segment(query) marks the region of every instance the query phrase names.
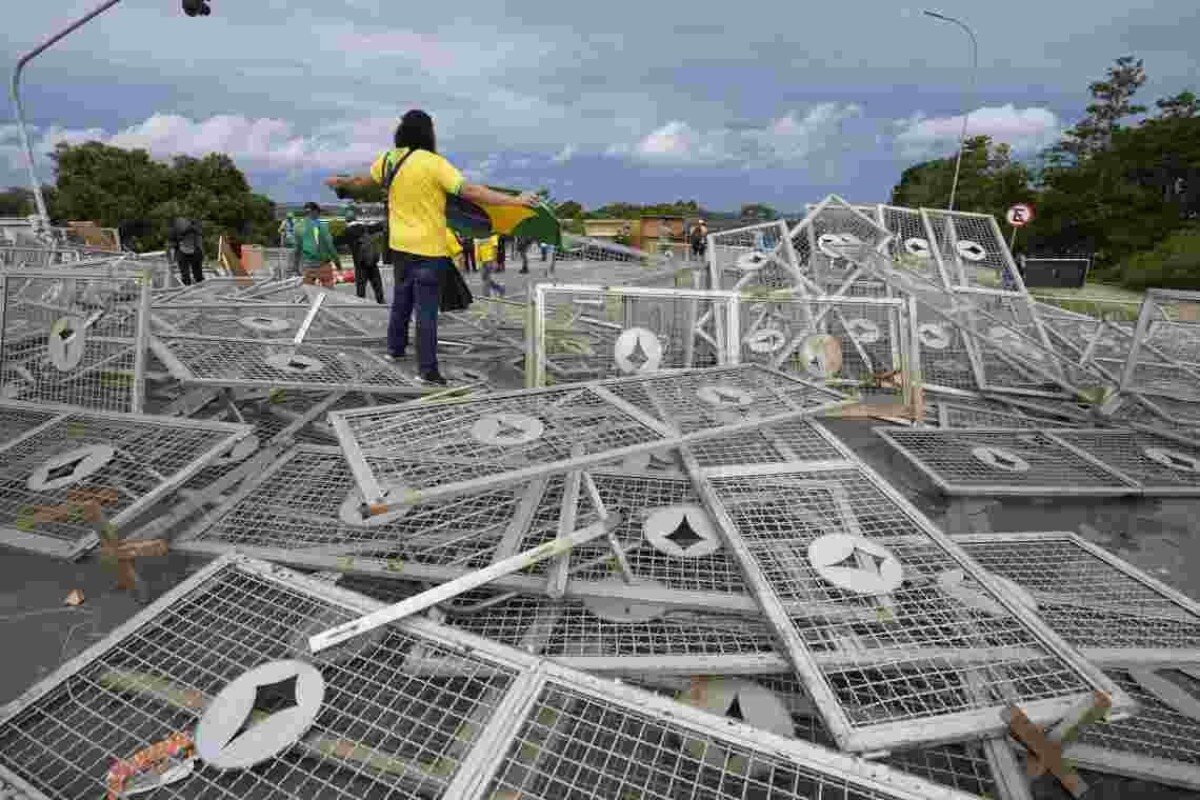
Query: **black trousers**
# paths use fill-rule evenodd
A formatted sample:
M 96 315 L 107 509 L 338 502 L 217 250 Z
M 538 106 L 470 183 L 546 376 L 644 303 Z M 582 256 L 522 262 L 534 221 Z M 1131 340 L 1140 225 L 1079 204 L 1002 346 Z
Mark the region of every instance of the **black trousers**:
M 198 283 L 204 281 L 203 270 L 203 253 L 199 251 L 191 254 L 187 254 L 177 251 L 176 257 L 178 266 L 183 284 L 190 285 L 194 282 Z
M 364 299 L 366 295 L 366 287 L 369 281 L 377 303 L 381 304 L 385 303 L 381 273 L 378 265 L 373 259 L 371 253 L 361 253 L 355 252 L 353 256 L 354 263 L 355 285 L 356 296 Z
M 463 256 L 464 254 L 464 262 L 468 271 L 472 272 L 477 271 L 475 255 L 475 249 L 473 240 L 467 240 L 464 245 Z

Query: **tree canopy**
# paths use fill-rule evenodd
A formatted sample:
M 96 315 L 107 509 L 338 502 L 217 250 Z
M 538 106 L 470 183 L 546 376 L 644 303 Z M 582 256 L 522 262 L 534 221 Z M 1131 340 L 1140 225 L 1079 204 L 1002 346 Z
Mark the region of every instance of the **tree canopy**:
M 1006 208 L 1016 202 L 1032 202 L 1036 210 L 1034 222 L 1021 230 L 1017 250 L 1039 255 L 1086 255 L 1094 258 L 1094 275 L 1139 288 L 1150 285 L 1200 288 L 1200 139 L 1200 101 L 1190 90 L 1154 102 L 1154 113 L 1134 101 L 1137 91 L 1147 80 L 1142 61 L 1126 55 L 1115 60 L 1104 78 L 1089 85 L 1092 100 L 1083 117 L 1028 165 L 1012 159 L 1007 145 L 979 135 L 966 141 L 956 203 L 957 209 L 990 213 L 1002 219 Z M 903 172 L 892 192 L 892 203 L 908 206 L 945 207 L 952 181 L 954 156 L 914 165 Z
M 203 224 L 206 251 L 213 252 L 219 234 L 231 235 L 243 243 L 271 243 L 276 235 L 273 201 L 252 192 L 244 175 L 227 155 L 214 153 L 199 159 L 180 155 L 169 162 L 156 161 L 143 149 L 128 150 L 93 141 L 80 145 L 60 144 L 52 155 L 56 172 L 55 193 L 47 200 L 54 221 L 93 220 L 103 227 L 120 228 L 123 243 L 132 249 L 142 251 L 160 249 L 166 245 L 168 226 L 175 217 L 198 218 Z

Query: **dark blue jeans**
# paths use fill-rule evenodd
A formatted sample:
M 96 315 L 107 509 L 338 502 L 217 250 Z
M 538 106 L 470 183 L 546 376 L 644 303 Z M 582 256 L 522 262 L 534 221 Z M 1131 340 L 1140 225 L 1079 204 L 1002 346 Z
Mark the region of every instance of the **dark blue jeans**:
M 409 337 L 409 324 L 415 308 L 416 316 L 418 368 L 422 374 L 437 371 L 437 322 L 440 305 L 440 294 L 442 270 L 454 268 L 448 257 L 428 257 L 392 250 L 391 255 L 395 279 L 388 333 L 388 346 L 391 353 L 398 354 L 406 350 Z

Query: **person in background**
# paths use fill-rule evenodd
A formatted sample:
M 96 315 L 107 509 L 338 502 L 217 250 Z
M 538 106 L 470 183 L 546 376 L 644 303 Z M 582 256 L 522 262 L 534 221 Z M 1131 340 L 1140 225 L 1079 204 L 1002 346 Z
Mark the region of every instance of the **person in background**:
M 476 245 L 474 239 L 470 237 L 458 237 L 459 246 L 462 251 L 467 272 L 473 272 L 477 271 L 477 266 L 475 256 Z
M 501 272 L 505 272 L 507 251 L 511 240 L 507 235 L 499 235 L 498 240 L 496 258 L 496 262 L 497 266 L 496 271 Z
M 477 248 L 476 259 L 482 272 L 482 283 L 485 297 L 490 297 L 495 295 L 504 296 L 506 287 L 494 280 L 494 274 L 499 271 L 497 266 L 499 259 L 501 237 L 494 235 L 486 239 L 476 241 Z
M 515 245 L 516 251 L 521 260 L 521 265 L 520 274 L 529 274 L 529 261 L 528 252 L 533 243 L 533 240 L 525 237 L 516 238 Z
M 203 268 L 204 257 L 200 224 L 197 220 L 179 217 L 173 221 L 169 237 L 169 250 L 171 259 L 176 263 L 184 286 L 204 281 Z
M 706 250 L 708 232 L 705 220 L 701 219 L 692 227 L 690 238 L 691 252 L 693 257 L 702 259 Z
M 380 155 L 370 169 L 375 181 L 383 185 L 389 173 L 393 175 L 388 191 L 390 259 L 395 273 L 395 287 L 388 333 L 388 354 L 392 359 L 405 357 L 409 336 L 409 325 L 415 310 L 419 378 L 425 383 L 442 387 L 448 383 L 440 373 L 437 355 L 437 328 L 442 282 L 445 271 L 453 268 L 447 237 L 446 198 L 451 193 L 477 204 L 534 207 L 539 200 L 534 193 L 513 196 L 466 182 L 459 170 L 437 153 L 433 120 L 426 112 L 414 109 L 405 113 L 394 134 L 394 147 Z
M 353 259 L 356 295 L 360 298 L 365 298 L 367 284 L 369 283 L 378 304 L 384 304 L 384 293 L 378 261 L 378 254 L 372 244 L 372 237 L 383 230 L 384 222 L 368 223 L 357 219 L 356 210 L 352 207 L 346 211 L 345 217 L 347 224 L 345 238 Z
M 280 242 L 280 247 L 290 249 L 294 247 L 295 239 L 296 216 L 294 212 L 289 212 L 282 221 L 279 228 Z
M 321 209 L 316 202 L 307 202 L 304 207 L 306 218 L 297 226 L 293 257 L 293 263 L 296 273 L 302 275 L 305 284 L 319 283 L 324 286 L 332 286 L 334 282 L 334 268 L 340 260 L 333 242 L 328 225 L 320 219 Z

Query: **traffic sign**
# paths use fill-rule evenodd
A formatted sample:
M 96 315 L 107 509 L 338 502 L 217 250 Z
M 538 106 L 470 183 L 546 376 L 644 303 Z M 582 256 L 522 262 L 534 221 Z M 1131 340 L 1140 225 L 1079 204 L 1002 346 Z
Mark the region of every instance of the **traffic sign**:
M 1021 227 L 1032 221 L 1034 217 L 1034 213 L 1033 208 L 1029 205 L 1021 203 L 1011 206 L 1006 213 L 1006 218 L 1009 224 L 1014 227 Z

